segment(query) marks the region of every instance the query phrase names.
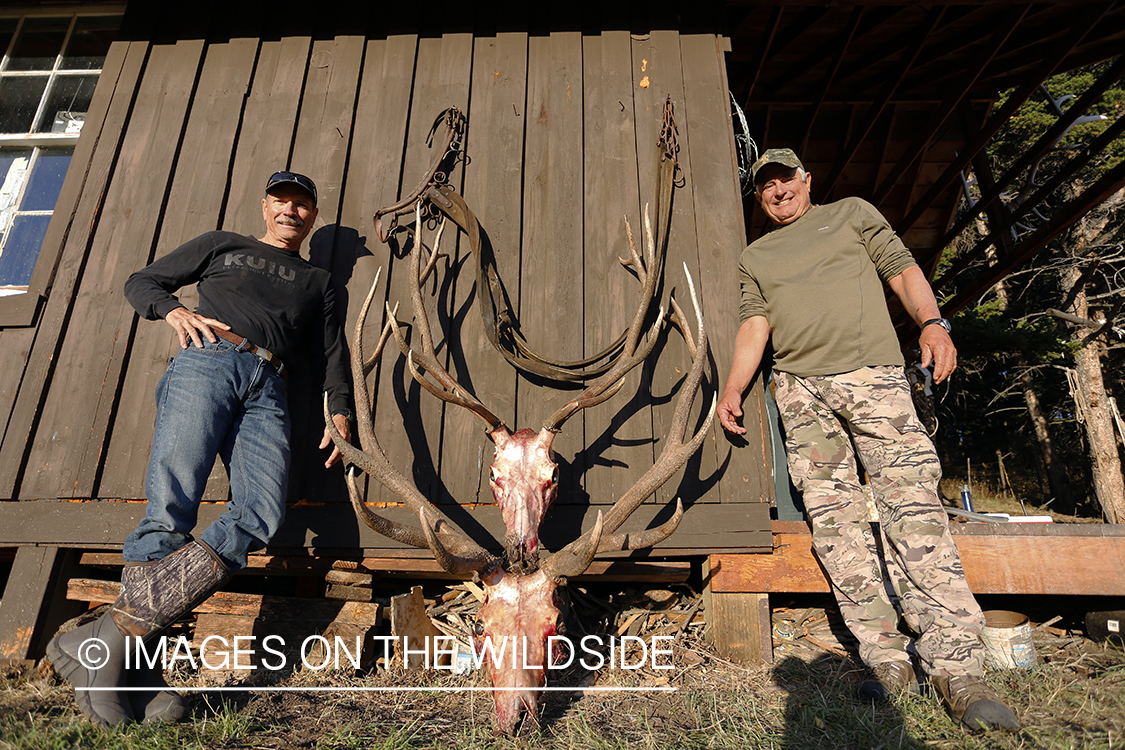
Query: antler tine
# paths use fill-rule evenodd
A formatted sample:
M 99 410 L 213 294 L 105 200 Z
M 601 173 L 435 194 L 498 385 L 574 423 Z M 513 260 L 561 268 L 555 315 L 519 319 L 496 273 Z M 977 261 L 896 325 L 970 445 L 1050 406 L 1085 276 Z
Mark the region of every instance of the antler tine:
M 335 445 L 340 449 L 346 461 L 360 468 L 383 484 L 415 512 L 428 509 L 445 522 L 438 533 L 446 538 L 446 544 L 463 557 L 491 561 L 491 556 L 447 519 L 390 463 L 378 442 L 373 427 L 369 393 L 364 372 L 363 332 L 381 273 L 381 268 L 377 273 L 358 317 L 354 331 L 352 347 L 352 365 L 357 404 L 363 404 L 366 408 L 357 408 L 357 426 L 363 451 L 357 449 L 340 435 L 329 413 L 327 392 L 324 396 L 324 414 L 326 425 Z M 390 521 L 372 512 L 364 505 L 354 484 L 354 476 L 349 474 L 349 494 L 353 507 L 360 518 L 379 533 L 406 544 L 424 548 L 430 546 L 427 535 L 420 530 Z M 382 352 L 382 340 L 376 351 Z
M 664 321 L 665 309 L 661 306 L 655 321 L 649 329 L 646 342 L 638 349 L 638 342 L 644 329 L 644 321 L 649 311 L 658 279 L 655 242 L 647 203 L 644 217 L 646 232 L 646 264 L 637 252 L 629 221 L 625 219 L 626 231 L 632 255 L 630 260 L 619 259 L 624 266 L 634 268 L 641 283 L 640 300 L 621 353 L 611 369 L 592 384 L 575 399 L 567 403 L 543 422 L 543 427 L 552 432 L 559 432 L 566 420 L 578 411 L 604 402 L 617 393 L 624 385 L 624 378 L 629 372 L 646 359 L 656 344 L 656 335 Z
M 397 302 L 383 328 L 375 352 L 364 363 L 364 371 L 365 375 L 373 369 L 386 342 L 390 337 L 396 324 L 395 318 L 398 308 Z M 436 251 L 431 253 L 419 276 L 419 285 L 425 284 L 440 258 L 446 255 Z M 420 240 L 417 232 L 405 227 L 397 227 L 398 230 L 408 232 L 417 244 Z M 416 206 L 416 217 L 420 220 L 419 211 Z
M 379 447 L 372 430 L 370 436 L 373 447 L 361 451 L 344 439 L 336 428 L 329 412 L 327 393 L 324 395 L 324 412 L 326 425 L 334 443 L 340 450 L 346 462 L 353 464 L 379 481 L 401 499 L 410 510 L 417 514 L 431 513 L 438 518 L 437 528 L 424 531 L 390 521 L 372 512 L 363 504 L 353 480 L 349 484 L 349 496 L 358 516 L 373 529 L 388 537 L 410 545 L 433 550 L 430 536 L 444 537 L 441 547 L 452 551 L 456 557 L 478 561 L 480 571 L 496 563 L 495 558 L 466 535 L 418 491 L 416 487 L 393 466 Z M 460 575 L 465 571 L 459 568 L 448 572 Z
M 407 364 L 414 379 L 433 395 L 446 402 L 466 408 L 486 423 L 490 433 L 502 427 L 503 422 L 482 403 L 463 388 L 437 360 L 421 290 L 420 261 L 421 236 L 419 231 L 416 235 L 411 257 L 410 272 L 410 291 L 421 350 L 415 350 L 406 341 L 401 329 L 401 325 L 396 322 L 393 328 L 393 333 L 401 351 L 407 358 Z M 436 379 L 441 387 L 429 382 L 418 368 L 418 364 Z M 435 247 L 445 223 L 444 217 L 435 239 Z M 420 202 L 417 216 L 420 227 Z
M 683 383 L 663 450 L 654 465 L 615 504 L 605 516 L 604 533 L 611 534 L 598 545 L 600 551 L 621 549 L 627 535 L 612 535 L 629 517 L 643 501 L 650 496 L 684 465 L 699 448 L 712 424 L 717 405 L 717 395 L 713 395 L 711 405 L 703 425 L 689 438 L 685 439 L 692 406 L 701 384 L 708 351 L 706 332 L 702 312 L 692 279 L 685 265 L 688 283 L 698 322 L 697 334 L 691 368 Z M 543 567 L 551 577 L 578 575 L 589 566 L 584 560 L 591 533 L 587 532 L 545 562 Z M 673 532 L 681 514 L 677 512 L 673 519 L 660 528 L 644 532 L 656 543 Z M 635 538 L 629 549 L 641 548 Z

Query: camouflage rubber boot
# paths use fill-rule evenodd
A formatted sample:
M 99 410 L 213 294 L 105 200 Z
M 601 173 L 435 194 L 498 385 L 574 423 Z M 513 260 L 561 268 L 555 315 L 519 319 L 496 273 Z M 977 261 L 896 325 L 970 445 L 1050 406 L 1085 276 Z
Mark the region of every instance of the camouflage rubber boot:
M 106 727 L 116 726 L 142 716 L 149 721 L 151 703 L 159 699 L 157 708 L 171 716 L 178 711 L 181 719 L 187 712 L 176 708 L 181 698 L 165 691 L 153 694 L 153 701 L 135 708 L 128 696 L 114 688 L 131 687 L 134 670 L 126 670 L 126 649 L 132 646 L 131 638 L 150 639 L 195 606 L 230 577 L 230 571 L 213 550 L 201 542 L 193 542 L 154 564 L 128 566 L 123 569 L 121 593 L 105 615 L 93 622 L 52 638 L 47 647 L 47 654 L 58 672 L 73 685 L 79 709 L 94 723 Z
M 129 641 L 111 619 L 111 609 L 97 619 L 65 633 L 56 634 L 47 645 L 46 653 L 58 673 L 73 686 L 78 707 L 87 718 L 96 725 L 109 728 L 130 722 L 135 716 L 125 693 L 117 691 L 128 682 L 125 664 Z
M 150 668 L 143 666 L 135 670 L 130 670 L 129 683 L 131 687 L 143 687 L 151 690 L 129 692 L 130 704 L 136 719 L 147 724 L 173 722 L 180 722 L 187 719 L 190 709 L 187 699 L 179 693 L 170 689 L 163 677 L 162 669 L 158 666 Z
M 127 566 L 122 572 L 123 597 L 113 611 L 114 620 L 121 629 L 149 640 L 156 638 L 163 630 L 192 609 L 230 578 L 230 571 L 214 551 L 204 542 L 195 541 L 154 564 Z M 135 717 L 147 723 L 176 722 L 186 719 L 189 712 L 187 700 L 177 692 L 169 690 L 160 667 L 148 667 L 142 664 L 130 671 L 129 684 L 134 687 L 148 687 L 152 691 L 134 691 L 130 698 Z
M 892 661 L 879 664 L 872 668 L 870 676 L 861 683 L 859 693 L 862 698 L 878 701 L 887 701 L 904 692 L 919 694 L 920 688 L 916 675 L 910 663 L 903 661 Z
M 1018 721 L 1011 709 L 985 683 L 982 678 L 969 675 L 934 675 L 931 681 L 947 704 L 952 716 L 970 731 L 1001 729 L 1014 732 L 1020 729 Z

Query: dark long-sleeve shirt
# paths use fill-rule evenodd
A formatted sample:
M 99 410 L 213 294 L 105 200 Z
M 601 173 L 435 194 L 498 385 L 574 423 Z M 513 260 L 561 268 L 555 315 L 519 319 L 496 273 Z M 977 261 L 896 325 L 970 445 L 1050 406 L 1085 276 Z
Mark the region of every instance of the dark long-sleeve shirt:
M 322 339 L 327 365 L 324 388 L 329 394 L 330 409 L 335 412 L 351 408 L 351 390 L 348 348 L 334 309 L 335 299 L 328 271 L 310 265 L 299 254 L 230 232 L 212 231 L 189 241 L 143 269 L 132 274 L 125 284 L 125 296 L 140 315 L 149 320 L 163 319 L 173 309 L 184 306 L 173 294 L 187 284 L 198 283 L 198 314 L 228 324 L 232 331 L 273 352 L 290 368 L 298 364 L 304 352 L 312 352 Z

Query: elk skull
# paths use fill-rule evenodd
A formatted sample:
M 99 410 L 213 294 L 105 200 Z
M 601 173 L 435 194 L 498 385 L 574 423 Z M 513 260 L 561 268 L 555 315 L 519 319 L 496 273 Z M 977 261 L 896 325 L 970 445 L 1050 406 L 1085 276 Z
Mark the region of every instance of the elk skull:
M 424 269 L 420 261 L 424 245 L 416 234 L 410 265 L 411 293 L 417 329 L 417 350 L 407 343 L 394 313 L 388 306 L 388 320 L 371 359 L 364 361 L 362 333 L 378 280 L 378 274 L 362 309 L 353 336 L 352 359 L 357 405 L 370 405 L 365 375 L 377 365 L 386 342 L 393 335 L 415 380 L 439 399 L 467 408 L 485 423 L 497 450 L 490 471 L 491 489 L 502 514 L 506 531 L 504 559 L 490 554 L 458 528 L 388 461 L 373 431 L 370 407 L 356 409 L 361 451 L 339 437 L 325 407 L 326 423 L 347 461 L 371 475 L 397 494 L 419 519 L 420 528 L 393 522 L 372 512 L 363 502 L 351 471 L 348 475 L 349 494 L 358 517 L 378 532 L 406 544 L 429 549 L 446 571 L 458 576 L 478 578 L 486 594 L 473 635 L 483 644 L 490 640 L 494 647 L 483 649 L 493 685 L 498 731 L 513 734 L 523 713 L 537 721 L 537 694 L 545 682 L 548 638 L 560 632 L 558 585 L 567 577 L 584 573 L 599 552 L 641 549 L 658 543 L 673 533 L 684 511 L 679 501 L 671 519 L 659 527 L 636 534 L 616 533 L 634 510 L 674 474 L 698 450 L 716 412 L 714 399 L 704 422 L 694 434 L 687 436 L 692 404 L 701 382 L 708 349 L 700 306 L 689 274 L 687 279 L 698 321 L 694 337 L 674 297 L 669 322 L 682 332 L 693 362 L 683 383 L 664 449 L 654 465 L 603 515 L 599 513 L 593 528 L 539 565 L 539 525 L 557 493 L 559 475 L 552 448 L 553 439 L 567 419 L 579 410 L 604 402 L 620 389 L 627 373 L 647 358 L 666 317 L 662 307 L 643 344 L 644 324 L 656 287 L 653 234 L 646 210 L 646 258 L 639 256 L 626 221 L 632 258 L 621 263 L 633 268 L 642 284 L 641 301 L 627 336 L 623 354 L 607 373 L 545 421 L 539 433 L 526 428 L 512 434 L 494 414 L 458 384 L 437 361 L 420 287 L 436 263 L 437 253 L 432 251 Z M 519 647 L 519 659 L 496 658 L 498 646 Z M 438 383 L 426 379 L 423 370 Z

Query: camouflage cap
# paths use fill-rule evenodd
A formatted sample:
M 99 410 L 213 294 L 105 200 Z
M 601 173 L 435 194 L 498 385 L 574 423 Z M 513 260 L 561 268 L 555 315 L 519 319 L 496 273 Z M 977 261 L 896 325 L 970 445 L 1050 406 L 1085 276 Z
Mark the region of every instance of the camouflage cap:
M 777 163 L 792 168 L 805 169 L 793 150 L 785 148 L 779 149 L 769 149 L 763 153 L 761 157 L 755 161 L 751 168 L 751 177 L 756 183 L 756 176 L 760 169 L 770 163 Z

